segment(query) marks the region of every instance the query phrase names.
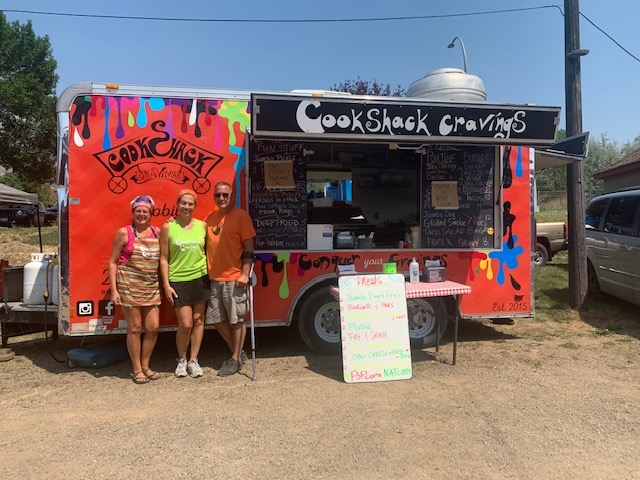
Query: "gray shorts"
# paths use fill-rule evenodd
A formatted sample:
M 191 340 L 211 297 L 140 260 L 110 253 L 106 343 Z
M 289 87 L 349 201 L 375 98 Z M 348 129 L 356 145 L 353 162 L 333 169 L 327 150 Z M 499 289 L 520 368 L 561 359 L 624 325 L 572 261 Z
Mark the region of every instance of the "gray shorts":
M 207 310 L 205 324 L 213 324 L 222 322 L 228 320 L 230 324 L 242 323 L 247 312 L 247 289 L 243 287 L 236 287 L 235 281 L 224 282 L 220 281 L 211 281 L 210 286 L 210 295 Z

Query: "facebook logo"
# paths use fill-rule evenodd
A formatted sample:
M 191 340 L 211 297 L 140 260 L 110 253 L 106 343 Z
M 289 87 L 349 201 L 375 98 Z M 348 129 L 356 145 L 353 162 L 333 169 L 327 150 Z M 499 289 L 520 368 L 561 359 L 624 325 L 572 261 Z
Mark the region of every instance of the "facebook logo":
M 115 307 L 114 303 L 110 300 L 102 300 L 98 302 L 98 312 L 99 316 L 107 316 L 112 317 L 115 313 Z

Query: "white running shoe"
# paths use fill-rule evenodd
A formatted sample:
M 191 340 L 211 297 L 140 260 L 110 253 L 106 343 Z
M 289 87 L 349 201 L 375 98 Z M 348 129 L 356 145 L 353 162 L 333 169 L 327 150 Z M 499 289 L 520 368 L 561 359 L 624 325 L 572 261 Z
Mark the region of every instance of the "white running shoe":
M 177 368 L 176 366 L 175 372 L 175 376 L 178 377 L 186 377 L 188 373 L 187 370 L 187 360 L 183 358 L 179 359 L 177 359 L 178 361 Z
M 197 358 L 196 358 L 187 363 L 187 370 L 190 375 L 194 378 L 202 377 L 203 376 L 203 372 L 200 366 Z

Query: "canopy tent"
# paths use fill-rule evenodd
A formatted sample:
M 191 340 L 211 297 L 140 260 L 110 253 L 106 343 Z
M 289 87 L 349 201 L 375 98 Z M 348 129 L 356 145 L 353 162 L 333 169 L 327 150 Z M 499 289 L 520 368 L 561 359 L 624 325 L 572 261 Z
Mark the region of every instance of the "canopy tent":
M 38 196 L 35 194 L 27 193 L 4 184 L 0 183 L 0 204 L 38 204 Z

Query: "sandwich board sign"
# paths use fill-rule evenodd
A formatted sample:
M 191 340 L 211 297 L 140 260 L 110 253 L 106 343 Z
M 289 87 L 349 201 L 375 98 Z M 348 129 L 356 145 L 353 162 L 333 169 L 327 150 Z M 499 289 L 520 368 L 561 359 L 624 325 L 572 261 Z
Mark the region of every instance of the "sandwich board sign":
M 372 274 L 362 275 L 355 274 L 342 276 L 338 278 L 343 366 L 343 376 L 346 383 L 372 382 L 408 379 L 412 376 L 411 357 L 404 274 Z

